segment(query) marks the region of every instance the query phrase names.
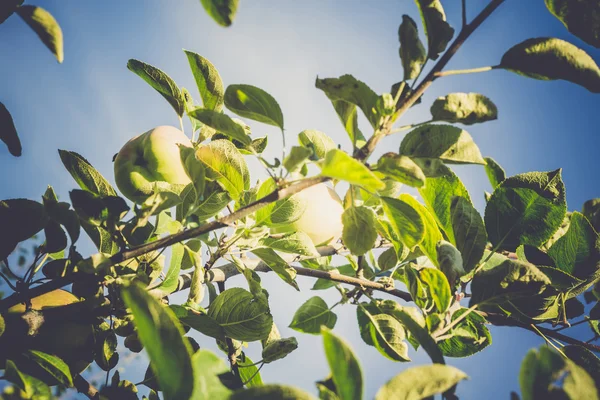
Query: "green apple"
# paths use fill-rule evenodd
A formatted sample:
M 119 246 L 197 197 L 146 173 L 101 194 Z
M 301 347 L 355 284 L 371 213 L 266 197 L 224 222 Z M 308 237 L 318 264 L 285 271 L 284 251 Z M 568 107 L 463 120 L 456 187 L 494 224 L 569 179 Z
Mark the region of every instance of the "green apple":
M 299 231 L 306 233 L 311 239 L 315 245 L 326 245 L 334 243 L 341 237 L 343 228 L 341 217 L 344 211 L 341 200 L 337 193 L 326 184 L 322 183 L 310 187 L 292 196 L 292 198 L 305 205 L 304 211 L 300 218 L 294 222 L 289 224 L 271 229 L 271 233 L 289 233 Z
M 191 141 L 183 132 L 176 128 L 169 126 L 159 126 L 135 137 L 130 140 L 121 148 L 114 161 L 114 173 L 117 186 L 123 195 L 135 203 L 142 204 L 152 193 L 153 182 L 163 181 L 173 185 L 186 185 L 191 182 L 181 162 L 179 145 L 192 147 Z

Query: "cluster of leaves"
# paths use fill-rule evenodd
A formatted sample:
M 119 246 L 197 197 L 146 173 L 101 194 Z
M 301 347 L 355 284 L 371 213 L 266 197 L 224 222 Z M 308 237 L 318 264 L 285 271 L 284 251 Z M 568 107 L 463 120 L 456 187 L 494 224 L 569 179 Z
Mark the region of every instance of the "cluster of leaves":
M 321 399 L 361 399 L 364 393 L 361 366 L 347 343 L 330 331 L 337 323 L 336 306 L 356 306 L 358 328 L 364 342 L 392 361 L 409 362 L 411 349 L 423 348 L 434 364 L 404 370 L 378 390 L 376 399 L 421 399 L 441 393 L 450 398 L 465 374 L 446 364 L 446 357 L 469 357 L 492 344 L 487 322 L 530 327 L 543 335 L 537 324 L 565 325 L 579 317 L 599 334 L 600 199 L 589 200 L 580 211 L 567 212 L 565 188 L 560 171 L 530 172 L 508 177 L 498 163 L 482 154 L 469 133 L 461 127 L 497 119 L 497 108 L 489 98 L 479 93 L 452 93 L 433 101 L 430 121 L 410 127 L 396 152 L 389 152 L 367 165 L 369 142 L 390 134 L 405 105 L 412 106 L 420 97 L 416 83 L 427 60 L 442 59 L 454 34 L 439 0 L 416 0 L 428 44 L 420 43 L 416 21 L 404 15 L 399 33 L 403 79 L 381 96 L 351 75 L 316 80 L 316 85 L 330 100 L 349 137 L 352 152 L 342 151 L 327 134 L 305 129 L 284 158 L 269 160 L 262 156 L 268 138 L 253 138 L 250 125 L 225 113 L 224 108 L 243 118 L 277 127 L 284 133 L 284 116 L 275 98 L 260 88 L 243 84 L 224 85 L 212 62 L 192 51 L 185 51 L 201 100 L 201 106 L 165 72 L 140 60 L 129 60 L 126 66 L 164 97 L 181 119 L 185 115 L 191 121 L 193 148 L 181 148 L 181 162 L 192 183 L 186 186 L 156 182 L 148 199 L 132 208 L 85 158 L 71 151 L 59 150 L 61 160 L 80 188 L 70 192 L 70 203 L 61 202 L 49 186 L 41 201 L 11 198 L 0 203 L 0 259 L 14 279 L 5 278 L 16 293 L 0 301 L 0 346 L 5 378 L 15 385 L 4 394 L 9 398 L 50 398 L 49 384 L 91 392 L 81 385 L 81 372 L 92 361 L 108 373 L 118 365 L 117 336 L 125 337 L 124 345 L 133 353 L 146 349 L 150 361 L 144 381 L 136 386 L 114 373 L 110 384 L 101 389 L 100 396 L 123 399 L 137 398 L 138 385 L 150 387 L 148 398 L 182 399 L 313 398 L 308 393 L 285 385 L 263 384 L 259 367 L 283 358 L 299 347 L 295 337 L 282 338 L 270 312 L 268 295 L 256 270 L 271 270 L 297 291 L 296 275 L 319 276 L 312 290 L 337 289 L 341 299 L 331 307 L 318 295 L 301 304 L 288 325 L 297 332 L 322 336 L 331 375 L 316 383 Z M 544 348 L 526 355 L 520 378 L 523 400 L 556 396 L 563 398 L 598 398 L 600 360 L 583 346 L 565 346 L 554 352 Z M 498 66 L 535 79 L 563 79 L 600 92 L 600 70 L 588 54 L 560 39 L 537 37 L 508 49 Z M 319 247 L 305 232 L 275 234 L 276 229 L 299 220 L 305 206 L 292 195 L 294 187 L 328 181 L 349 183 L 344 199 L 342 246 Z M 588 15 L 598 10 L 592 3 L 547 0 L 548 7 L 571 31 L 598 47 L 598 23 Z M 44 347 L 49 328 L 73 320 L 90 330 L 88 352 L 68 360 L 56 349 Z M 449 166 L 455 164 L 479 164 L 485 168 L 492 188 L 483 217 L 474 207 L 466 187 Z M 44 230 L 44 237 L 23 277 L 10 270 L 9 257 L 20 244 Z M 68 284 L 79 302 L 36 310 L 32 297 Z M 192 330 L 214 339 L 229 359 L 229 366 L 215 353 L 200 348 L 186 333 Z M 229 25 L 238 2 L 203 2 L 208 11 Z M 411 306 L 378 297 L 360 283 L 395 295 L 397 282 L 407 287 Z M 253 186 L 245 157 L 257 157 L 271 177 Z M 99 252 L 84 258 L 75 248 L 83 228 Z M 262 359 L 254 363 L 242 349 L 253 342 L 260 342 Z M 225 288 L 224 281 L 235 274 L 244 275 L 248 288 Z M 186 303 L 165 305 L 171 293 L 190 288 Z M 363 113 L 374 133 L 367 139 L 358 126 L 358 110 Z M 401 191 L 403 185 L 417 189 L 423 202 Z M 332 267 L 332 253 L 339 252 L 348 263 Z M 586 317 L 580 298 L 595 305 Z M 9 340 L 17 335 L 29 338 L 18 345 Z M 161 249 L 171 247 L 168 265 Z M 318 177 L 307 177 L 312 169 L 320 170 Z M 348 290 L 342 283 L 355 283 L 356 289 Z M 488 7 L 494 9 L 503 1 L 495 0 Z M 430 84 L 436 73 L 424 77 Z M 203 248 L 211 255 L 203 261 Z M 460 303 L 467 296 L 468 308 Z

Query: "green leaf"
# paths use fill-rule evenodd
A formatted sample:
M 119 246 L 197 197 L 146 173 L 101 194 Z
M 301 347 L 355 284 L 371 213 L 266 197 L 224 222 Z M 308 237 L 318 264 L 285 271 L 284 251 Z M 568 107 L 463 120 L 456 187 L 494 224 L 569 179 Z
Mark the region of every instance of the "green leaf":
M 269 248 L 265 248 L 261 249 L 255 249 L 251 252 L 261 259 L 264 263 L 268 265 L 270 269 L 274 271 L 280 278 L 293 287 L 297 290 L 300 290 L 295 280 L 296 274 L 295 269 L 290 266 L 284 259 L 279 256 L 276 252 Z
M 17 157 L 21 156 L 22 152 L 22 148 L 21 143 L 19 138 L 11 115 L 6 107 L 0 101 L 0 139 L 6 144 L 11 155 Z
M 193 310 L 187 307 L 176 305 L 171 305 L 170 308 L 182 323 L 200 332 L 205 335 L 218 339 L 224 339 L 225 335 L 225 331 L 214 319 L 210 317 L 204 312 Z
M 316 335 L 321 333 L 321 325 L 331 329 L 335 326 L 337 319 L 337 315 L 331 311 L 323 299 L 317 296 L 314 296 L 301 305 L 301 306 L 296 312 L 289 327 L 297 331 Z
M 415 307 L 409 307 L 401 306 L 393 300 L 383 300 L 378 303 L 379 308 L 398 320 L 410 334 L 412 339 L 415 339 L 429 355 L 433 363 L 444 364 L 444 357 L 435 341 L 428 332 L 425 320 L 420 310 Z
M 342 150 L 332 149 L 326 155 L 323 163 L 321 167 L 321 175 L 333 178 L 346 181 L 354 185 L 360 186 L 369 191 L 374 192 L 385 188 L 385 183 L 382 181 L 362 163 L 353 158 Z
M 450 389 L 461 381 L 468 378 L 466 374 L 454 367 L 444 365 L 434 364 L 435 365 L 420 366 L 409 368 L 397 375 L 380 388 L 375 397 L 375 400 L 418 400 L 432 397 L 436 394 L 443 393 Z
M 377 216 L 371 208 L 363 206 L 347 208 L 342 215 L 343 230 L 342 239 L 345 246 L 349 249 L 352 254 L 359 256 L 363 255 L 372 249 L 378 236 L 376 228 L 376 224 Z
M 337 101 L 344 101 L 357 106 L 361 109 L 373 128 L 377 126 L 380 117 L 377 112 L 376 105 L 379 96 L 363 82 L 358 80 L 351 75 L 344 75 L 339 78 L 329 78 L 321 79 L 317 78 L 315 84 L 317 88 L 323 90 L 327 96 L 332 102 Z M 352 122 L 347 120 L 352 120 L 352 118 L 344 118 L 342 121 L 347 128 L 348 134 L 348 122 Z M 343 114 L 349 116 L 347 112 L 351 110 L 347 110 Z M 357 139 L 355 135 L 351 135 L 351 138 Z M 338 115 L 342 116 L 338 110 Z M 343 107 L 347 107 L 345 104 Z
M 217 111 L 221 111 L 224 100 L 224 87 L 220 76 L 217 70 L 210 61 L 196 53 L 190 51 L 184 50 L 186 55 L 202 100 L 205 109 Z
M 5 380 L 12 383 L 20 389 L 22 390 L 31 398 L 42 400 L 48 400 L 52 399 L 52 393 L 49 386 L 41 380 L 25 374 L 20 371 L 12 360 L 6 360 L 5 365 L 4 376 Z
M 56 253 L 63 250 L 67 247 L 67 238 L 65 233 L 61 227 L 59 223 L 53 220 L 49 220 L 44 229 L 45 242 L 44 245 L 44 251 L 48 253 Z
M 468 132 L 459 128 L 449 125 L 434 125 L 430 124 L 418 127 L 407 134 L 402 141 L 400 148 L 400 154 L 408 156 L 412 158 L 439 158 L 447 163 L 466 164 L 480 164 L 484 165 L 485 161 L 482 156 L 479 149 Z
M 336 390 L 340 400 L 358 400 L 362 399 L 363 393 L 363 382 L 362 371 L 359 362 L 351 348 L 344 340 L 337 336 L 327 328 L 323 328 L 321 332 L 327 359 L 331 372 L 333 381 L 335 384 Z
M 96 354 L 94 359 L 100 368 L 105 371 L 109 371 L 115 367 L 119 360 L 119 355 L 116 350 L 117 348 L 117 337 L 114 330 L 107 330 L 96 335 Z
M 298 254 L 309 257 L 318 257 L 319 254 L 311 239 L 306 233 L 298 231 L 299 232 L 294 232 L 278 238 L 268 237 L 261 240 L 260 244 L 275 250 L 294 254 Z
M 187 113 L 191 116 L 207 126 L 212 128 L 241 143 L 246 146 L 250 144 L 252 140 L 241 125 L 232 119 L 227 115 L 220 112 L 204 108 L 197 108 Z
M 203 349 L 199 349 L 192 357 L 192 363 L 194 372 L 193 393 L 190 399 L 199 400 L 209 400 L 219 398 L 227 398 L 231 392 L 219 379 L 219 375 L 229 372 L 229 368 L 223 360 L 211 351 Z
M 326 153 L 333 149 L 337 148 L 336 143 L 328 136 L 324 133 L 316 130 L 305 130 L 300 132 L 298 136 L 299 143 L 303 146 L 309 148 L 313 150 L 316 157 L 320 159 L 325 157 Z
M 237 148 L 228 140 L 221 139 L 213 141 L 206 145 L 199 146 L 196 151 L 196 158 L 204 163 L 206 170 L 206 177 L 211 180 L 215 180 L 222 188 L 228 192 L 232 199 L 237 201 L 244 190 L 248 190 L 250 185 L 250 176 L 247 165 L 243 157 Z
M 435 266 L 439 266 L 436 247 L 438 242 L 444 238 L 438 227 L 434 217 L 425 206 L 418 201 L 414 196 L 404 193 L 399 196 L 399 199 L 407 203 L 417 211 L 423 220 L 424 228 L 424 234 L 423 239 L 419 246 L 425 254 Z
M 1 3 L 0 4 L 0 24 L 2 23 L 15 12 L 17 8 L 23 4 L 24 0 L 7 0 Z
M 232 23 L 236 13 L 239 1 L 240 0 L 200 0 L 202 5 L 209 16 L 216 22 L 220 25 L 226 27 L 230 26 Z
M 483 269 L 474 276 L 471 287 L 472 294 L 470 305 L 482 303 L 502 303 L 508 300 L 512 300 L 522 296 L 524 297 L 536 295 L 542 292 L 545 287 L 551 283 L 549 278 L 534 265 L 530 263 L 517 260 L 506 259 L 505 261 L 490 269 Z
M 538 350 L 534 349 L 530 350 L 522 362 L 519 380 L 523 400 L 531 400 L 543 398 L 580 399 L 586 399 L 595 400 L 599 398 L 593 379 L 579 366 L 546 347 L 542 347 Z
M 189 398 L 194 387 L 194 374 L 191 357 L 191 349 L 188 341 L 183 338 L 183 330 L 173 312 L 166 308 L 157 300 L 147 293 L 145 288 L 137 284 L 132 284 L 123 289 L 121 295 L 127 307 L 131 309 L 139 338 L 147 352 L 151 362 L 151 366 L 165 399 L 180 399 Z
M 210 304 L 208 316 L 214 319 L 224 329 L 227 336 L 233 339 L 249 342 L 266 338 L 269 334 L 273 321 L 268 305 L 261 301 L 257 301 L 253 295 L 245 289 L 239 288 L 232 288 L 224 291 Z
M 63 34 L 59 25 L 53 16 L 47 11 L 40 7 L 29 5 L 24 5 L 17 8 L 16 12 L 31 28 L 38 36 L 42 42 L 55 56 L 58 62 L 62 63 L 64 58 L 63 45 Z
M 252 364 L 256 364 L 245 354 L 244 361 L 238 360 L 240 378 L 242 382 L 246 382 L 246 386 L 249 388 L 263 386 L 263 381 L 257 366 Z
M 556 241 L 548 251 L 548 255 L 553 259 L 557 268 L 561 270 L 577 277 L 585 277 L 591 273 L 597 268 L 593 261 L 597 247 L 598 235 L 587 219 L 580 213 L 576 211 L 571 214 L 570 224 L 567 232 L 561 238 Z
M 40 231 L 46 226 L 47 220 L 47 215 L 42 204 L 33 200 L 23 199 L 9 199 L 0 202 L 0 235 L 3 239 L 0 243 L 0 260 L 3 260 L 12 252 L 19 242 L 28 239 Z
M 441 165 L 440 167 L 441 175 L 427 178 L 425 187 L 420 189 L 419 192 L 428 208 L 434 216 L 439 226 L 443 231 L 450 242 L 455 243 L 454 233 L 452 225 L 452 220 L 451 205 L 453 197 L 457 196 L 466 198 L 470 202 L 468 191 L 460 180 L 448 167 Z
M 561 169 L 549 172 L 532 172 L 517 175 L 506 179 L 498 186 L 487 203 L 485 214 L 485 223 L 489 240 L 495 248 L 513 250 L 523 243 L 538 247 L 550 238 L 562 223 L 566 212 L 565 188 L 561 178 Z
M 575 345 L 568 345 L 561 348 L 567 357 L 580 367 L 584 369 L 594 381 L 598 389 L 600 382 L 600 359 L 592 352 L 583 346 Z
M 395 180 L 413 187 L 419 188 L 425 185 L 426 176 L 418 165 L 409 157 L 393 153 L 385 153 L 378 161 L 376 170 Z
M 437 98 L 432 105 L 430 109 L 433 120 L 470 125 L 497 119 L 498 110 L 495 104 L 486 96 L 476 93 L 452 93 L 445 96 Z
M 300 171 L 301 167 L 305 165 L 305 161 L 313 154 L 313 150 L 309 148 L 298 146 L 293 146 L 289 153 L 283 161 L 283 165 L 287 171 L 291 172 L 295 172 Z
M 405 333 L 401 324 L 391 316 L 381 313 L 373 315 L 365 308 L 360 306 L 363 314 L 369 322 L 368 328 L 370 336 L 371 344 L 376 347 L 379 352 L 386 357 L 394 361 L 400 361 L 405 362 L 410 361 L 408 354 L 408 346 L 404 341 L 405 337 Z
M 269 363 L 285 357 L 293 351 L 297 349 L 298 345 L 297 341 L 295 337 L 286 338 L 278 339 L 273 341 L 263 348 L 262 355 L 264 363 Z
M 127 68 L 140 77 L 166 99 L 180 117 L 184 114 L 186 102 L 181 91 L 175 82 L 163 71 L 153 66 L 135 59 L 130 59 L 127 64 Z
M 420 12 L 425 31 L 428 41 L 428 57 L 435 61 L 441 53 L 445 50 L 454 33 L 454 29 L 446 22 L 446 18 L 444 10 L 440 0 L 415 0 Z
M 205 220 L 214 216 L 224 209 L 231 200 L 227 192 L 217 191 L 218 192 L 213 192 L 203 201 L 202 201 L 194 211 L 194 215 L 196 215 L 200 221 Z
M 332 104 L 338 116 L 350 138 L 351 141 L 354 147 L 359 148 L 363 146 L 366 142 L 364 137 L 358 126 L 356 105 L 344 100 L 331 100 Z
M 424 284 L 429 294 L 435 305 L 438 312 L 442 313 L 446 311 L 450 305 L 453 299 L 453 295 L 445 275 L 440 270 L 432 268 L 423 268 L 418 271 L 418 276 L 422 284 Z
M 420 39 L 419 39 L 417 26 L 414 20 L 409 15 L 402 15 L 403 19 L 398 31 L 400 45 L 399 54 L 401 59 L 404 72 L 404 81 L 409 80 L 416 79 L 420 72 L 423 65 L 427 58 L 426 52 Z
M 179 148 L 180 152 L 180 158 L 185 171 L 192 183 L 197 199 L 201 198 L 203 196 L 205 187 L 205 170 L 203 164 L 196 157 L 194 149 L 188 147 L 182 146 Z M 183 195 L 181 197 L 186 198 Z
M 227 400 L 266 400 L 271 399 L 276 400 L 314 400 L 313 396 L 307 393 L 302 390 L 292 386 L 271 384 L 255 387 L 244 390 L 239 390 L 233 393 Z
M 402 200 L 386 197 L 381 197 L 383 209 L 386 215 L 389 220 L 394 231 L 404 245 L 411 249 L 420 244 L 425 236 L 425 227 L 424 220 L 416 209 L 410 204 Z
M 506 179 L 505 171 L 495 160 L 489 157 L 485 157 L 484 160 L 486 161 L 485 170 L 491 185 L 494 190 L 500 183 Z
M 492 337 L 486 325 L 486 320 L 481 316 L 475 312 L 470 312 L 466 317 L 453 328 L 450 332 L 453 336 L 438 343 L 438 346 L 445 356 L 450 357 L 468 357 L 484 349 L 492 343 Z M 466 308 L 462 308 L 452 314 L 451 320 L 454 321 L 468 310 Z
M 569 31 L 587 43 L 597 48 L 600 48 L 600 3 L 592 0 L 544 0 L 549 11 L 564 24 Z
M 171 251 L 169 268 L 166 273 L 163 281 L 157 286 L 153 289 L 157 289 L 164 293 L 165 296 L 173 292 L 177 288 L 179 281 L 179 275 L 185 250 L 185 246 L 181 243 L 177 243 L 171 246 Z
M 58 150 L 62 162 L 67 170 L 82 189 L 101 196 L 115 196 L 117 195 L 114 189 L 110 184 L 87 160 L 77 153 L 70 151 L 62 150 Z
M 562 40 L 554 38 L 533 38 L 524 41 L 508 50 L 501 59 L 500 67 L 531 78 L 543 80 L 553 80 L 562 79 L 582 86 L 594 93 L 600 93 L 600 70 L 594 60 L 584 51 L 574 45 Z
M 464 270 L 468 272 L 475 268 L 475 267 L 482 258 L 485 247 L 487 243 L 487 236 L 482 217 L 469 201 L 463 197 L 453 197 L 451 203 L 451 219 L 456 245 L 462 256 Z
M 73 381 L 69 367 L 63 360 L 56 356 L 39 351 L 37 350 L 29 349 L 24 353 L 23 353 L 26 358 L 32 361 L 53 377 L 62 385 L 66 387 L 73 387 Z
M 284 127 L 283 115 L 280 107 L 276 100 L 268 93 L 261 89 L 250 85 L 245 85 L 239 84 L 237 85 L 229 85 L 226 90 L 224 99 L 226 107 L 233 112 L 240 116 L 278 127 L 283 131 Z

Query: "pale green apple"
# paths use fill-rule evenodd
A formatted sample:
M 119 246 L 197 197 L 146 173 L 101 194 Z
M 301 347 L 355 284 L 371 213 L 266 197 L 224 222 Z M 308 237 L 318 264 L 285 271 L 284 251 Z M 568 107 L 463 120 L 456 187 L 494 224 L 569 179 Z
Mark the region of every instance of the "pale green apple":
M 287 233 L 299 231 L 306 233 L 315 245 L 326 245 L 334 243 L 341 237 L 343 228 L 341 217 L 344 211 L 341 200 L 337 193 L 326 184 L 322 183 L 310 187 L 292 196 L 296 200 L 298 200 L 305 205 L 304 212 L 300 218 L 294 222 L 289 224 L 271 229 L 271 233 Z
M 153 192 L 153 182 L 163 181 L 173 185 L 186 185 L 191 182 L 181 162 L 179 145 L 192 147 L 191 141 L 183 132 L 176 128 L 169 126 L 159 126 L 135 137 L 128 141 L 121 149 L 115 158 L 114 165 L 115 180 L 118 188 L 122 194 L 130 200 L 138 204 L 143 203 Z

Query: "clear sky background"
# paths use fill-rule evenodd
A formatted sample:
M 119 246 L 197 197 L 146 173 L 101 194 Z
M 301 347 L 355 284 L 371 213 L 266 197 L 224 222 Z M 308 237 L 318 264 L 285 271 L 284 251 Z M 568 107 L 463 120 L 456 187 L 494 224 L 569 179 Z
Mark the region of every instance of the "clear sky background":
M 61 163 L 56 149 L 74 150 L 88 159 L 108 180 L 114 183 L 111 158 L 130 137 L 159 125 L 178 125 L 177 116 L 163 98 L 125 67 L 128 59 L 135 58 L 159 67 L 199 99 L 183 48 L 205 55 L 218 69 L 225 84 L 246 83 L 265 89 L 277 99 L 284 113 L 288 144 L 296 142 L 296 135 L 305 128 L 325 131 L 347 150 L 351 145 L 327 97 L 313 86 L 316 77 L 337 77 L 349 72 L 379 93 L 390 91 L 390 85 L 401 80 L 402 72 L 398 51 L 397 29 L 405 13 L 421 23 L 413 0 L 242 1 L 234 25 L 227 29 L 217 26 L 205 13 L 198 0 L 76 1 L 38 0 L 60 22 L 65 38 L 65 61 L 61 66 L 17 15 L 0 25 L 0 99 L 11 112 L 23 143 L 23 156 L 15 159 L 0 145 L 0 198 L 40 198 L 49 183 L 64 200 L 76 185 Z M 600 145 L 596 113 L 600 110 L 600 97 L 578 86 L 561 81 L 547 82 L 528 79 L 502 70 L 479 74 L 439 79 L 401 123 L 421 122 L 429 118 L 429 106 L 436 97 L 452 92 L 479 92 L 491 98 L 499 108 L 499 120 L 467 128 L 485 156 L 494 157 L 510 175 L 530 171 L 547 171 L 562 167 L 569 209 L 578 211 L 586 199 L 600 196 L 600 176 L 597 172 L 597 155 Z M 571 35 L 546 9 L 542 0 L 508 0 L 464 45 L 447 69 L 472 68 L 497 64 L 505 50 L 529 37 L 551 36 L 566 39 L 587 51 L 599 63 L 600 52 Z M 300 294 L 271 276 L 262 280 L 270 291 L 272 312 L 283 336 L 296 336 L 301 347 L 285 359 L 262 368 L 263 381 L 293 384 L 315 393 L 314 381 L 324 379 L 328 373 L 320 337 L 301 334 L 286 328 L 297 308 L 312 295 L 322 295 L 330 305 L 337 301 L 337 291 L 311 293 L 313 281 L 300 277 Z M 511 390 L 518 390 L 518 369 L 526 351 L 543 343 L 533 334 L 513 328 L 492 328 L 493 345 L 468 359 L 448 359 L 448 363 L 465 371 L 472 379 L 459 385 L 458 392 L 461 398 L 507 399 Z M 372 397 L 379 386 L 408 366 L 429 363 L 427 355 L 412 351 L 413 364 L 392 363 L 360 340 L 353 306 L 337 307 L 338 321 L 335 331 L 351 342 L 361 362 L 366 382 L 366 398 Z M 480 210 L 484 207 L 483 190 L 491 190 L 482 167 L 456 168 Z M 268 156 L 279 155 L 281 142 L 278 130 L 264 124 L 250 123 L 255 137 L 269 135 Z M 142 352 L 122 376 L 138 383 L 146 366 Z M 460 28 L 460 1 L 444 0 L 450 24 Z M 397 150 L 402 136 L 395 135 L 381 143 L 380 152 Z M 468 0 L 469 19 L 485 6 L 487 0 Z M 253 343 L 247 353 L 258 360 L 261 347 Z M 261 170 L 252 162 L 253 181 L 263 176 Z M 202 347 L 215 348 L 211 340 L 199 339 Z M 93 251 L 90 245 L 77 246 L 86 255 Z M 588 340 L 589 333 L 582 329 L 582 339 Z

